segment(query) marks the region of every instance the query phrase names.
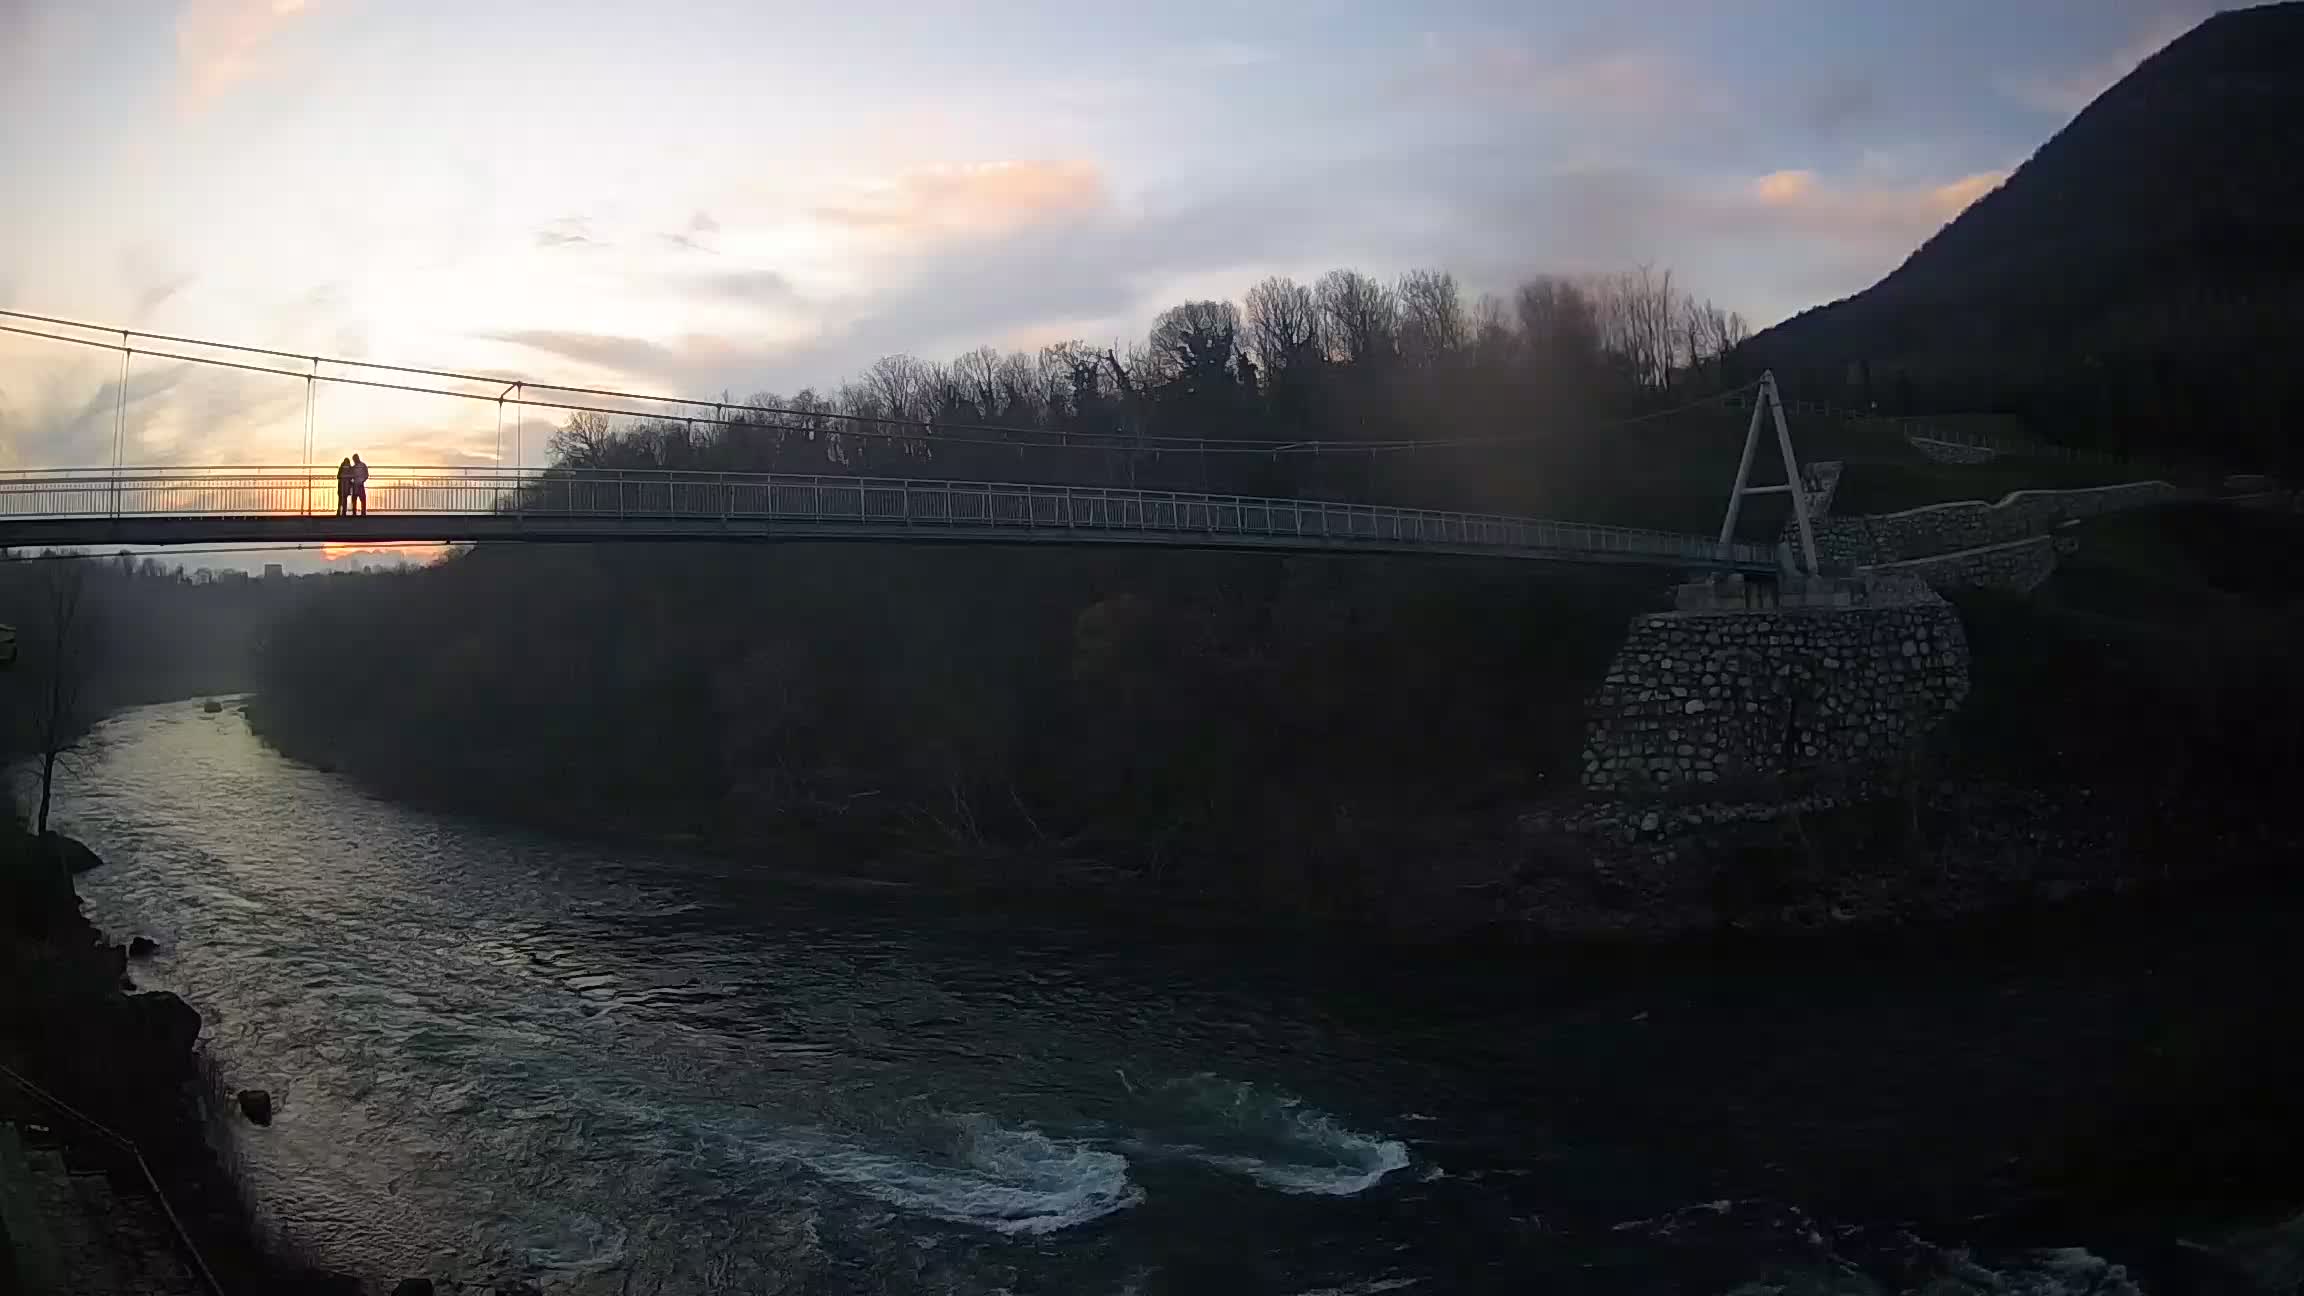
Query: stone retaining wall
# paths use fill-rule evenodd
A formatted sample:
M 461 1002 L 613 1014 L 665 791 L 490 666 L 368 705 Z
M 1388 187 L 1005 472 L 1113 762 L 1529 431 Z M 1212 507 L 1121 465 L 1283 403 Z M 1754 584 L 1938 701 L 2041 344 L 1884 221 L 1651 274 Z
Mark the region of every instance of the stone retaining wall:
M 2002 589 L 2020 593 L 2030 592 L 2046 581 L 2056 570 L 2058 547 L 2055 536 L 2037 536 L 2004 544 L 1865 568 L 1867 576 L 1903 575 L 1918 578 L 1934 590 L 1955 587 Z
M 1903 605 L 1827 611 L 1656 613 L 1637 617 L 1589 706 L 1582 783 L 1595 791 L 1648 792 L 1782 775 L 1805 767 L 1874 765 L 1895 758 L 1961 703 L 1968 690 L 1967 645 L 1953 608 L 1933 596 Z
M 2000 451 L 1992 447 L 1939 440 L 1909 434 L 1905 440 L 1921 455 L 1932 462 L 1963 465 L 1979 465 L 1994 462 L 2000 457 Z
M 2293 512 L 2298 510 L 2298 496 L 2296 492 L 2276 489 L 2249 494 L 2225 497 L 2225 502 L 2236 508 L 2260 511 Z
M 2163 480 L 2072 490 L 2015 491 L 1996 503 L 1965 501 L 1927 506 L 1898 513 L 1830 518 L 1814 525 L 1819 553 L 1826 561 L 1867 565 L 1895 563 L 1999 544 L 2044 534 L 2062 522 L 2153 504 L 2182 497 L 2187 493 Z
M 1805 502 L 1812 522 L 1830 516 L 1834 497 L 1844 471 L 1844 464 L 1839 461 L 1822 461 L 1806 465 L 1802 473 Z M 1796 540 L 1796 520 L 1787 519 L 1788 537 Z

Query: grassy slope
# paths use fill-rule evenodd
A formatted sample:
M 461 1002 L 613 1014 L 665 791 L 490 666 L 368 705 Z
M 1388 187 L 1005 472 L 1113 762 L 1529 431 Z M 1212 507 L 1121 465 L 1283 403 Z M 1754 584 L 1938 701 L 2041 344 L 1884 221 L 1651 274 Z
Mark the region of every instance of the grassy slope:
M 2028 597 L 1976 590 L 1957 594 L 1974 658 L 1972 695 L 1956 727 L 1961 750 L 1985 765 L 2015 777 L 2110 787 L 2153 783 L 2182 761 L 2232 759 L 2242 774 L 2294 756 L 2280 730 L 2298 717 L 2296 687 L 2288 660 L 2304 615 L 2304 518 L 2198 503 L 2139 510 L 2095 519 L 2079 527 L 2080 545 L 2045 586 Z
M 2011 491 L 2085 488 L 2154 479 L 2162 475 L 2151 467 L 2071 463 L 2043 460 L 2005 459 L 1982 465 L 1962 465 L 1865 459 L 1849 461 L 1834 502 L 1834 512 L 1843 515 L 1890 513 L 1940 503 L 1969 500 L 1996 502 Z

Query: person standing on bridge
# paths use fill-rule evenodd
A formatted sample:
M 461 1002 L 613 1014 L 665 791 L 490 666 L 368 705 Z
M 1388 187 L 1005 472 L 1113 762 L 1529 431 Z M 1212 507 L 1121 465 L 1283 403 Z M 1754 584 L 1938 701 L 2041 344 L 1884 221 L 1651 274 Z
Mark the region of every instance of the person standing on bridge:
M 366 485 L 371 471 L 356 452 L 351 458 L 351 495 L 355 513 L 365 516 L 368 512 Z
M 338 495 L 337 516 L 343 516 L 348 513 L 352 486 L 352 477 L 353 473 L 351 459 L 341 460 L 336 474 Z

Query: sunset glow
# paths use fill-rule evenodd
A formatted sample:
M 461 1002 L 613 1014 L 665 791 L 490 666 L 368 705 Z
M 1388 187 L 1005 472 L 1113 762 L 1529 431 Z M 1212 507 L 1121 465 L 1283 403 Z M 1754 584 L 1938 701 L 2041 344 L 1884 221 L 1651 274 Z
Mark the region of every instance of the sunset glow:
M 2120 75 L 2188 6 L 2086 6 L 2060 0 L 2025 18 L 1995 10 L 1991 52 L 1945 47 L 1942 68 L 1907 55 L 1970 39 L 1971 1 L 1811 25 L 1831 47 L 1790 52 L 1733 15 L 1685 5 L 1667 25 L 1555 0 L 1500 18 L 1471 3 L 1327 15 L 1187 5 L 1091 38 L 1062 21 L 984 22 L 930 6 L 775 15 L 688 0 L 652 9 L 376 3 L 365 0 L 21 0 L 0 9 L 0 169 L 20 197 L 0 210 L 0 306 L 315 354 L 714 397 L 837 385 L 880 356 L 1083 338 L 1125 346 L 1158 310 L 1187 296 L 1235 296 L 1260 274 L 1446 265 L 1476 294 L 1537 270 L 1589 271 L 1653 262 L 1761 324 L 1863 286 L 1997 181 L 2066 109 L 2067 90 Z M 301 380 L 133 360 L 123 403 L 116 355 L 0 334 L 0 466 L 99 465 L 124 462 L 302 464 L 308 413 Z M 309 411 L 315 463 L 540 464 L 555 414 L 431 396 L 324 386 Z M 1175 35 L 1213 26 L 1218 44 Z

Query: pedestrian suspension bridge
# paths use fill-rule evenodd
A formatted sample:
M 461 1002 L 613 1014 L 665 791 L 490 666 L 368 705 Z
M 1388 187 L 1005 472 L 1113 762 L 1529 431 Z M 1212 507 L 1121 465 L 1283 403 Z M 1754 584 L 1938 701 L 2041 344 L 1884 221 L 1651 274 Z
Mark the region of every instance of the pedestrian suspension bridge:
M 1712 536 L 1510 516 L 1182 491 L 897 477 L 471 466 L 373 466 L 367 479 L 365 513 L 340 512 L 335 469 L 311 464 L 313 393 L 330 383 L 496 403 L 500 443 L 506 404 L 641 415 L 629 407 L 577 403 L 572 397 L 666 400 L 365 362 L 337 361 L 0 311 L 0 331 L 120 353 L 121 375 L 113 466 L 0 470 L 0 549 L 183 545 L 531 541 L 859 541 L 1092 545 L 1449 555 L 1753 572 L 1780 570 L 1779 547 L 1734 540 L 1735 514 L 1746 494 L 1790 493 L 1810 572 L 1815 569 L 1802 494 L 1786 485 L 1751 487 L 1745 483 L 1770 409 L 1789 481 L 1799 480 L 1773 378 L 1756 384 L 1751 427 L 1726 524 Z M 119 463 L 127 438 L 127 366 L 134 355 L 283 376 L 306 384 L 304 466 L 130 466 Z M 722 403 L 681 401 L 700 410 L 694 421 L 731 425 Z M 220 349 L 244 358 L 221 359 L 184 348 Z M 494 395 L 474 395 L 475 383 L 502 384 Z M 411 377 L 455 381 L 456 387 L 426 386 Z M 370 377 L 323 371 L 323 366 L 348 366 Z

